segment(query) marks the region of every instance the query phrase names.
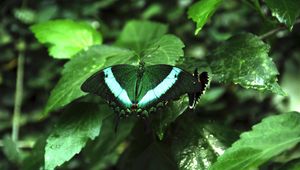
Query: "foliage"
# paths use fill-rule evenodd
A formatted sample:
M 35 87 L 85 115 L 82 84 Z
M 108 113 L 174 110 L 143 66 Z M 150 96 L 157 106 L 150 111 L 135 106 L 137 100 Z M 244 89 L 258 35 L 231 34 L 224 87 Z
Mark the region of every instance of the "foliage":
M 300 97 L 298 92 L 300 55 L 298 43 L 300 37 L 299 30 L 300 3 L 295 0 L 265 0 L 224 1 L 218 0 L 180 1 L 135 1 L 129 2 L 110 0 L 99 1 L 91 0 L 87 4 L 76 0 L 71 4 L 67 2 L 46 1 L 31 1 L 10 3 L 6 1 L 0 3 L 4 15 L 0 27 L 0 44 L 2 52 L 0 59 L 0 140 L 0 169 L 92 169 L 149 169 L 215 170 L 266 169 L 290 170 L 299 168 L 300 151 L 299 147 Z M 192 73 L 196 69 L 209 72 L 210 82 L 209 87 L 199 101 L 195 110 L 188 109 L 187 96 L 182 96 L 150 116 L 149 122 L 134 118 L 122 119 L 117 132 L 114 131 L 115 115 L 104 100 L 99 97 L 87 94 L 79 90 L 82 83 L 94 73 L 106 67 L 118 64 L 129 64 L 136 65 L 143 60 L 147 65 L 162 64 L 175 65 Z M 14 101 L 15 96 L 24 96 L 21 105 Z M 13 128 L 14 134 L 12 138 L 8 135 Z M 15 92 L 15 84 L 22 85 Z M 25 57 L 25 63 L 20 62 L 21 56 Z M 24 80 L 20 75 L 24 72 Z

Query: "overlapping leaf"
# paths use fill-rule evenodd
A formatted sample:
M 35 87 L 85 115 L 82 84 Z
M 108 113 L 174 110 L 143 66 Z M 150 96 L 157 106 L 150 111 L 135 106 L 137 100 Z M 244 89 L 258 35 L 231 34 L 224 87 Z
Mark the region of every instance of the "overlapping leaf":
M 280 86 L 278 85 L 276 76 L 279 74 L 275 65 L 272 60 L 268 55 L 269 50 L 270 48 L 268 44 L 266 44 L 256 36 L 252 34 L 241 34 L 233 37 L 228 40 L 222 45 L 215 49 L 212 53 L 208 58 L 209 64 L 214 75 L 213 79 L 223 82 L 232 82 L 240 85 L 246 88 L 251 88 L 264 91 L 269 90 L 276 94 L 285 95 Z

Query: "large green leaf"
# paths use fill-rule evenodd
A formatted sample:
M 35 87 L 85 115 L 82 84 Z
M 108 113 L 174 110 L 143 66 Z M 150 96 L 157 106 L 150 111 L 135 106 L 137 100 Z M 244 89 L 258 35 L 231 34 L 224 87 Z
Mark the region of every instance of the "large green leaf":
M 251 88 L 264 91 L 269 90 L 273 92 L 281 95 L 285 95 L 280 86 L 278 85 L 276 76 L 279 74 L 275 65 L 272 60 L 268 55 L 270 47 L 268 44 L 266 44 L 256 36 L 250 33 L 237 35 L 231 38 L 214 50 L 210 56 L 208 56 L 208 60 L 213 74 L 213 78 L 221 82 L 232 82 L 240 85 L 246 88 Z
M 221 0 L 200 0 L 191 6 L 188 11 L 188 18 L 192 19 L 193 21 L 197 23 L 195 34 L 198 34 L 207 21 L 213 14 L 221 3 L 223 1 Z
M 165 35 L 160 38 L 151 42 L 150 43 L 143 53 L 142 59 L 145 63 L 150 64 L 164 64 L 175 65 L 177 61 L 181 57 L 184 55 L 183 49 L 184 45 L 182 41 L 177 37 L 173 35 Z
M 146 21 L 140 21 L 135 20 L 127 22 L 127 23 L 123 29 L 120 36 L 117 41 L 116 43 L 117 45 L 131 49 L 137 52 L 140 56 L 144 49 L 145 50 L 148 45 L 149 47 L 149 43 L 158 38 L 159 38 L 167 32 L 167 27 L 166 25 L 154 22 Z
M 54 20 L 43 23 L 38 24 L 31 26 L 31 29 L 38 41 L 49 45 L 49 54 L 55 58 L 61 58 L 59 59 L 67 58 L 71 58 L 77 53 L 82 50 L 86 50 L 90 46 L 102 43 L 102 38 L 101 34 L 97 32 L 94 28 L 87 24 L 82 22 L 75 22 L 71 20 Z
M 51 133 L 47 139 L 47 143 L 45 149 L 45 170 L 51 170 L 67 161 L 72 158 L 75 154 L 79 153 L 89 139 L 94 139 L 99 135 L 102 124 L 102 120 L 108 116 L 112 112 L 100 108 L 99 104 L 85 103 L 74 103 L 67 108 L 65 112 L 66 112 L 54 128 Z
M 298 0 L 266 0 L 265 2 L 272 12 L 272 15 L 276 17 L 280 23 L 283 23 L 287 25 L 290 29 L 291 30 L 297 18 L 300 14 L 300 1 Z
M 283 114 L 269 117 L 265 119 L 260 123 L 254 126 L 251 131 L 243 133 L 240 137 L 240 139 L 233 144 L 222 156 L 218 158 L 217 162 L 212 166 L 211 170 L 235 170 L 240 169 L 247 170 L 251 170 L 256 168 L 280 153 L 291 148 L 300 142 L 300 113 L 296 112 L 290 112 Z
M 90 48 L 86 51 L 81 53 L 76 57 L 68 62 L 65 66 L 62 73 L 62 77 L 52 91 L 49 99 L 46 106 L 45 112 L 47 113 L 52 110 L 59 108 L 66 105 L 72 101 L 86 94 L 81 91 L 80 87 L 85 80 L 94 73 L 99 70 L 106 66 L 125 63 L 131 64 L 138 59 L 134 59 L 134 55 L 132 51 L 115 47 L 101 45 L 99 46 L 97 45 Z

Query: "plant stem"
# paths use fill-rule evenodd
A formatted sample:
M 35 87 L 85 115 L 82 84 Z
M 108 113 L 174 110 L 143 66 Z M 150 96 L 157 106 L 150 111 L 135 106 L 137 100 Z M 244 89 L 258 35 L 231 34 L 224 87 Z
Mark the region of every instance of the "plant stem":
M 276 28 L 271 30 L 259 36 L 260 39 L 264 39 L 272 35 L 285 28 L 286 27 L 278 27 Z
M 287 29 L 287 27 L 283 25 L 280 26 L 269 31 L 259 36 L 260 39 L 264 39 L 280 31 L 281 30 Z M 300 19 L 299 19 L 295 21 L 294 25 L 299 24 L 300 23 Z
M 24 68 L 24 56 L 23 52 L 19 52 L 18 61 L 17 73 L 16 84 L 16 88 L 14 105 L 14 109 L 12 127 L 12 139 L 15 143 L 16 142 L 18 141 L 19 131 L 19 123 L 20 119 L 21 109 L 23 94 L 23 86 Z

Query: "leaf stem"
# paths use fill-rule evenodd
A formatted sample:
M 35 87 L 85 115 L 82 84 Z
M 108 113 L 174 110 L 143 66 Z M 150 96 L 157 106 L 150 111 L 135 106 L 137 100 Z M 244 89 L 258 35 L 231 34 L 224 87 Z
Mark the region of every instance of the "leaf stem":
M 17 73 L 16 86 L 15 98 L 14 105 L 14 109 L 12 127 L 12 139 L 15 143 L 16 142 L 18 141 L 19 131 L 19 125 L 21 110 L 23 94 L 23 86 L 24 68 L 24 56 L 23 52 L 19 52 L 18 61 Z
M 264 39 L 280 31 L 280 30 L 289 29 L 284 25 L 280 25 L 280 26 L 269 31 L 259 36 L 260 39 Z M 295 21 L 294 25 L 299 24 L 300 23 L 300 19 L 299 19 Z
M 285 27 L 280 26 L 280 27 L 275 28 L 259 36 L 260 39 L 264 39 L 278 32 L 279 31 L 284 29 Z

